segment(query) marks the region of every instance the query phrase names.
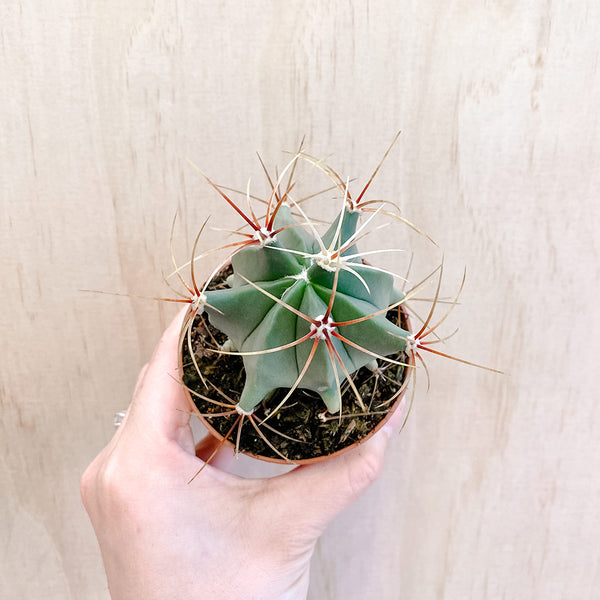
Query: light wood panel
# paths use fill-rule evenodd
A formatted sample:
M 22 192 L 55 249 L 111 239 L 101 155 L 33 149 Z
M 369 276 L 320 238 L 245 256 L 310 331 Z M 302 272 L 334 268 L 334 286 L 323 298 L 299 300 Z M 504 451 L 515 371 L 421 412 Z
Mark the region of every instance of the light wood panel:
M 178 210 L 176 253 L 184 257 L 203 218 L 212 211 L 231 225 L 237 223 L 184 159 L 189 156 L 221 182 L 244 188 L 249 174 L 259 181 L 254 151 L 282 165 L 281 149 L 293 149 L 304 134 L 313 153 L 329 155 L 342 172 L 365 180 L 398 128 L 404 133 L 373 188 L 373 196 L 398 200 L 406 216 L 428 230 L 445 252 L 448 292 L 456 288 L 464 265 L 469 266 L 466 289 L 448 327 L 461 326 L 449 347 L 460 356 L 506 369 L 505 379 L 445 361 L 430 361 L 433 383 L 428 394 L 421 380 L 411 421 L 392 446 L 383 478 L 325 534 L 315 556 L 310 594 L 313 599 L 593 599 L 600 595 L 600 471 L 598 391 L 594 379 L 599 354 L 600 229 L 599 46 L 600 5 L 593 0 L 403 2 L 220 2 L 164 0 L 34 2 L 15 0 L 0 6 L 0 150 L 2 315 L 1 444 L 0 596 L 8 598 L 107 599 L 100 554 L 77 493 L 80 473 L 112 434 L 112 413 L 126 406 L 137 374 L 171 314 L 163 305 L 140 300 L 82 293 L 83 288 L 149 295 L 165 293 L 160 272 L 169 268 L 168 240 L 171 217 Z M 422 268 L 440 258 L 437 250 L 408 235 L 401 243 L 416 244 Z

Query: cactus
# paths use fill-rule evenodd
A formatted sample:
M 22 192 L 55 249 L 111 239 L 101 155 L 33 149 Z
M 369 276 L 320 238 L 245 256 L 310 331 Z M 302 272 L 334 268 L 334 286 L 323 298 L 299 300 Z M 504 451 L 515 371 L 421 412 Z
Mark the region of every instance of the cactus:
M 269 177 L 272 189 L 263 222 L 255 215 L 248 190 L 248 215 L 200 170 L 205 179 L 241 217 L 250 231 L 239 233 L 243 240 L 221 247 L 232 250 L 230 256 L 219 265 L 201 288 L 197 285 L 194 270 L 199 234 L 195 242 L 190 263 L 192 284 L 186 284 L 177 265 L 175 272 L 188 291 L 189 311 L 182 330 L 181 345 L 187 340 L 191 356 L 200 377 L 209 388 L 194 357 L 190 332 L 197 317 L 204 313 L 212 325 L 227 336 L 227 342 L 212 352 L 242 356 L 246 376 L 239 402 L 218 403 L 230 409 L 225 415 L 239 415 L 229 433 L 238 425 L 238 440 L 244 418 L 248 418 L 260 435 L 252 416 L 259 403 L 279 388 L 289 390 L 270 413 L 269 419 L 282 408 L 297 388 L 311 390 L 321 398 L 325 410 L 334 415 L 343 413 L 341 385 L 347 382 L 361 408 L 366 409 L 352 376 L 365 365 L 376 372 L 379 364 L 396 364 L 414 370 L 415 359 L 421 359 L 423 350 L 464 362 L 430 347 L 435 341 L 426 340 L 445 319 L 454 306 L 435 324 L 431 324 L 440 289 L 442 266 L 433 271 L 428 278 L 405 294 L 395 286 L 396 274 L 365 262 L 365 256 L 388 250 L 361 253 L 356 245 L 361 238 L 374 230 L 368 228 L 376 217 L 397 220 L 422 233 L 387 202 L 363 200 L 367 190 L 398 136 L 356 199 L 350 193 L 348 179 L 345 183 L 333 169 L 300 149 L 274 184 Z M 337 216 L 321 236 L 315 225 L 292 196 L 294 171 L 299 160 L 307 161 L 313 169 L 321 170 L 333 181 L 341 201 Z M 387 318 L 389 311 L 403 305 L 437 272 L 439 277 L 433 305 L 417 333 L 412 333 Z M 230 259 L 233 270 L 224 289 L 209 289 L 211 281 Z M 282 181 L 289 170 L 289 180 L 284 191 Z M 405 353 L 409 361 L 399 361 L 399 353 Z M 265 437 L 265 443 L 278 453 Z

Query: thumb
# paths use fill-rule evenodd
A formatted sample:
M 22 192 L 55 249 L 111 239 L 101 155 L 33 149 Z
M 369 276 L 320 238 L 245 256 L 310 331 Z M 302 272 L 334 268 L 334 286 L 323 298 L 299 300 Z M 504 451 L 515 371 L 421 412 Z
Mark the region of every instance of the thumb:
M 301 466 L 286 474 L 275 478 L 280 491 L 286 498 L 287 511 L 317 530 L 317 534 L 321 533 L 331 520 L 357 499 L 380 475 L 383 465 L 384 454 L 389 439 L 398 426 L 402 415 L 402 410 L 396 410 L 388 422 L 371 438 L 357 447 L 341 455 L 310 465 Z

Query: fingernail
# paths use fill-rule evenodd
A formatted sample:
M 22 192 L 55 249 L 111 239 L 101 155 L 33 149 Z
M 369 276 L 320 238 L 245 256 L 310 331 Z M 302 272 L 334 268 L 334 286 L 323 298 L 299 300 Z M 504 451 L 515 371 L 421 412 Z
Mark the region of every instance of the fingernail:
M 391 438 L 394 432 L 394 428 L 389 424 L 386 423 L 382 428 L 382 431 L 387 435 L 388 439 Z

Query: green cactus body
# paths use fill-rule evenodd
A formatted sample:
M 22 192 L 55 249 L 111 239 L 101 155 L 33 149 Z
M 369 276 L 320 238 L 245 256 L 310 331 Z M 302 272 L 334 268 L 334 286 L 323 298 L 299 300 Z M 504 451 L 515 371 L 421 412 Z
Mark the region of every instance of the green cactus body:
M 243 355 L 246 381 L 238 406 L 239 412 L 250 413 L 275 388 L 291 388 L 297 381 L 312 351 L 312 359 L 298 386 L 319 393 L 329 411 L 334 413 L 340 410 L 339 384 L 346 376 L 373 361 L 374 355 L 389 356 L 406 350 L 409 333 L 386 319 L 385 309 L 404 297 L 394 288 L 392 276 L 363 264 L 352 241 L 360 214 L 343 210 L 321 240 L 297 223 L 288 207 L 280 206 L 274 222 L 275 229 L 293 225 L 277 234 L 275 240 L 264 246 L 252 245 L 237 252 L 232 259 L 234 274 L 228 281 L 230 288 L 206 291 L 206 312 L 212 324 L 228 336 L 236 350 L 242 353 L 258 352 L 286 345 L 307 336 L 303 342 L 275 352 Z M 341 325 L 334 330 L 352 343 L 344 342 L 329 331 L 325 332 L 335 350 L 336 360 L 312 323 L 268 296 L 266 292 L 310 318 L 317 319 L 326 314 L 333 291 L 335 272 L 340 267 L 330 319 L 337 324 L 382 312 L 358 323 Z M 324 249 L 339 248 L 352 243 L 342 254 L 343 267 L 318 259 Z

